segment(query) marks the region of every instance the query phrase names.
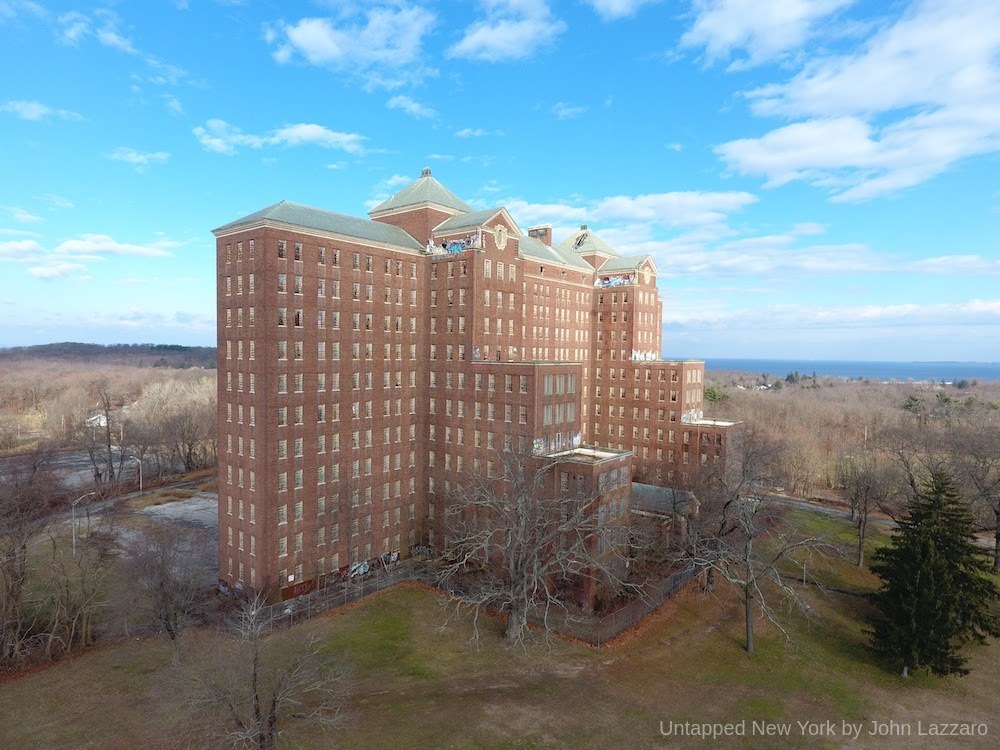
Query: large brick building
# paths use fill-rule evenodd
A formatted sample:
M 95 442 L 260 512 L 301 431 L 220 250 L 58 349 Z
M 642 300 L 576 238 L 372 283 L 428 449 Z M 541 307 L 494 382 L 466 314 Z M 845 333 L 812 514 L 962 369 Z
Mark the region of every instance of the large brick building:
M 498 450 L 530 453 L 558 463 L 553 474 L 564 486 L 579 480 L 601 488 L 601 518 L 627 520 L 631 478 L 662 485 L 690 487 L 702 466 L 723 456 L 729 424 L 703 419 L 703 362 L 661 360 L 662 306 L 651 256 L 622 257 L 585 226 L 557 246 L 548 225 L 521 230 L 504 207 L 476 212 L 424 170 L 419 178 L 362 219 L 282 201 L 213 231 L 217 239 L 219 388 L 219 580 L 293 596 L 323 574 L 416 544 L 440 544 L 440 516 L 447 492 L 469 471 L 493 473 Z

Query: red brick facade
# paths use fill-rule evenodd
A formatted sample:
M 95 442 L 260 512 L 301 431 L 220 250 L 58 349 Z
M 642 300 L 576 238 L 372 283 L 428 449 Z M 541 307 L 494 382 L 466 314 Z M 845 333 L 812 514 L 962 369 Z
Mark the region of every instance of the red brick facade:
M 651 259 L 622 274 L 605 273 L 566 256 L 540 257 L 526 237 L 503 208 L 479 225 L 434 229 L 462 214 L 450 207 L 424 204 L 372 216 L 409 233 L 416 242 L 363 239 L 336 225 L 298 225 L 256 214 L 217 230 L 219 393 L 219 579 L 289 596 L 307 589 L 319 576 L 389 552 L 407 553 L 413 544 L 441 544 L 439 522 L 445 495 L 469 471 L 490 472 L 497 450 L 552 455 L 583 444 L 634 452 L 627 472 L 650 482 L 689 486 L 701 465 L 723 455 L 726 425 L 702 420 L 704 363 L 660 361 L 662 310 Z M 619 515 L 629 493 L 607 494 Z M 435 252 L 415 249 L 429 243 Z

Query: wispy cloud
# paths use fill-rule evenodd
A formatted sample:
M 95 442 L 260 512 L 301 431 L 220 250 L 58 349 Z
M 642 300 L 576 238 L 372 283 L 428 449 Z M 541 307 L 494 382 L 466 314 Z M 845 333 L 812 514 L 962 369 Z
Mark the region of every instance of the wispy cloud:
M 131 77 L 134 82 L 133 89 L 139 92 L 144 84 L 159 86 L 172 86 L 177 85 L 188 78 L 187 71 L 162 59 L 155 55 L 144 52 L 138 48 L 123 30 L 120 17 L 112 9 L 95 9 L 90 15 L 75 10 L 56 17 L 56 39 L 62 44 L 73 47 L 79 47 L 88 40 L 93 40 L 102 46 L 115 50 L 135 59 L 145 66 L 142 72 L 133 73 Z
M 80 274 L 86 271 L 86 266 L 82 264 L 62 261 L 56 261 L 45 264 L 32 266 L 26 269 L 26 273 L 36 278 L 50 280 L 65 278 L 71 276 Z
M 76 237 L 65 240 L 50 248 L 35 239 L 0 241 L 0 261 L 14 262 L 27 265 L 25 272 L 34 278 L 52 280 L 72 277 L 78 280 L 87 280 L 88 264 L 103 261 L 110 257 L 170 258 L 180 243 L 168 238 L 162 238 L 153 242 L 144 244 L 121 242 L 106 234 L 83 234 Z
M 573 105 L 560 101 L 553 104 L 550 110 L 556 118 L 561 120 L 568 119 L 572 119 L 580 116 L 587 111 L 586 107 Z
M 604 20 L 609 21 L 630 17 L 636 14 L 642 7 L 659 2 L 661 0 L 585 0 Z
M 169 152 L 162 151 L 154 152 L 141 152 L 129 147 L 119 147 L 107 155 L 107 158 L 132 165 L 137 171 L 142 172 L 146 170 L 149 166 L 153 165 L 166 163 L 170 157 Z
M 461 138 L 476 138 L 492 136 L 502 136 L 506 134 L 501 130 L 491 130 L 480 128 L 471 128 L 467 127 L 455 132 L 455 136 Z
M 75 207 L 75 204 L 69 199 L 63 196 L 51 193 L 36 196 L 36 199 L 46 204 L 52 209 L 71 209 Z
M 124 243 L 104 234 L 84 234 L 77 238 L 66 240 L 57 245 L 52 252 L 56 254 L 98 256 L 108 256 L 169 257 L 173 255 L 172 250 L 180 244 L 173 240 L 165 239 L 146 244 Z
M 1000 151 L 1000 5 L 969 0 L 919 0 L 900 18 L 873 33 L 855 52 L 815 58 L 786 83 L 761 86 L 746 93 L 755 114 L 797 120 L 755 138 L 743 138 L 719 145 L 715 153 L 736 173 L 765 177 L 767 186 L 778 186 L 799 180 L 830 191 L 834 201 L 864 201 L 906 189 L 928 181 L 964 159 Z
M 52 118 L 74 121 L 84 120 L 83 115 L 67 110 L 53 108 L 34 100 L 9 100 L 0 106 L 0 111 L 11 113 L 22 119 L 30 121 L 39 121 Z
M 131 41 L 121 30 L 119 17 L 115 12 L 105 9 L 98 9 L 91 16 L 77 11 L 72 11 L 59 16 L 57 20 L 58 27 L 57 38 L 62 43 L 77 47 L 85 38 L 92 37 L 102 45 L 130 55 L 140 54 Z
M 23 208 L 15 206 L 0 206 L 0 211 L 12 220 L 19 223 L 37 223 L 45 220 L 41 217 Z
M 41 5 L 30 0 L 3 0 L 0 4 L 0 23 L 9 22 L 14 22 L 26 16 L 30 16 L 36 18 L 46 18 L 49 12 Z
M 877 326 L 900 327 L 920 327 L 950 325 L 1000 325 L 1000 299 L 990 300 L 975 299 L 956 303 L 932 303 L 915 302 L 887 305 L 770 305 L 755 309 L 696 309 L 678 306 L 665 311 L 664 323 L 689 327 L 744 330 L 787 329 L 792 320 L 796 329 L 870 329 Z
M 402 95 L 396 95 L 389 99 L 386 104 L 387 108 L 400 110 L 413 117 L 419 119 L 427 119 L 434 118 L 439 114 L 436 110 L 420 103 L 408 96 Z
M 746 55 L 731 63 L 730 69 L 744 69 L 783 57 L 786 53 L 799 49 L 813 34 L 819 24 L 838 11 L 852 4 L 856 0 L 783 0 L 779 2 L 760 2 L 756 0 L 693 0 L 694 21 L 681 40 L 681 47 L 703 49 L 707 62 L 712 63 L 729 58 L 735 53 L 742 52 Z
M 545 0 L 481 0 L 480 4 L 485 13 L 484 17 L 466 28 L 462 38 L 447 50 L 446 57 L 497 63 L 528 59 L 540 52 L 553 46 L 554 40 L 567 30 L 566 23 L 554 16 Z
M 365 153 L 366 149 L 363 144 L 366 138 L 358 134 L 334 131 L 318 124 L 302 123 L 284 126 L 263 135 L 245 133 L 239 128 L 219 119 L 210 119 L 202 126 L 194 128 L 193 133 L 205 150 L 228 155 L 235 155 L 241 147 L 258 150 L 268 146 L 287 146 L 311 145 L 339 150 L 356 155 Z
M 308 64 L 357 75 L 370 87 L 395 88 L 407 81 L 415 81 L 435 74 L 434 69 L 424 65 L 423 42 L 436 23 L 436 15 L 426 8 L 400 0 L 396 2 L 380 2 L 365 6 L 346 4 L 340 5 L 341 14 L 337 17 L 308 17 L 292 23 L 281 21 L 265 26 L 265 41 L 274 47 L 273 57 L 281 65 L 301 60 Z
M 167 94 L 162 97 L 168 112 L 173 115 L 177 116 L 184 113 L 183 105 L 177 97 L 169 94 Z

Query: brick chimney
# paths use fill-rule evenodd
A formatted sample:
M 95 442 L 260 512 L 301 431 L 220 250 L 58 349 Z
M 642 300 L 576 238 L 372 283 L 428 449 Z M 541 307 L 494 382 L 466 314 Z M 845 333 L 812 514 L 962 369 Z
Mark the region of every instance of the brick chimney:
M 531 237 L 539 240 L 551 248 L 552 244 L 552 225 L 537 225 L 539 226 L 529 227 L 528 234 Z

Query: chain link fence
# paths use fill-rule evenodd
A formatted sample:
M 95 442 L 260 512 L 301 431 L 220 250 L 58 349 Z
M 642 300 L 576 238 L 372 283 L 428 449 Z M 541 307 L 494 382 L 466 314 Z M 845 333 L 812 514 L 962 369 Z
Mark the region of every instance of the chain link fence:
M 394 563 L 387 568 L 379 565 L 374 566 L 368 574 L 329 584 L 322 588 L 289 600 L 269 605 L 263 609 L 267 632 L 291 626 L 360 600 L 375 593 L 405 582 L 417 582 L 436 587 L 437 582 L 431 564 L 418 559 L 408 559 Z M 642 588 L 642 595 L 616 610 L 600 616 L 591 614 L 563 615 L 555 628 L 556 632 L 573 637 L 599 648 L 653 612 L 680 590 L 697 577 L 698 571 L 692 567 L 675 572 L 667 577 L 647 582 Z
M 367 574 L 349 578 L 343 581 L 329 582 L 324 587 L 286 601 L 278 602 L 263 608 L 262 616 L 267 622 L 267 633 L 278 629 L 288 627 L 360 600 L 377 592 L 404 582 L 419 582 L 434 586 L 434 578 L 425 562 L 418 560 L 409 559 L 396 562 L 387 567 L 375 563 Z
M 649 581 L 641 587 L 641 595 L 619 608 L 602 615 L 566 615 L 562 617 L 556 629 L 561 634 L 568 635 L 600 648 L 620 634 L 638 623 L 653 612 L 698 576 L 700 571 L 692 566 L 676 571 L 667 577 Z

